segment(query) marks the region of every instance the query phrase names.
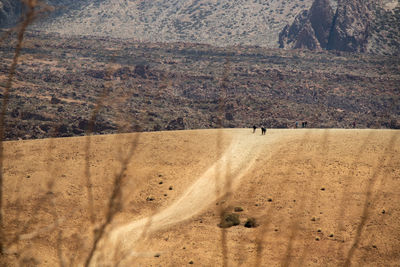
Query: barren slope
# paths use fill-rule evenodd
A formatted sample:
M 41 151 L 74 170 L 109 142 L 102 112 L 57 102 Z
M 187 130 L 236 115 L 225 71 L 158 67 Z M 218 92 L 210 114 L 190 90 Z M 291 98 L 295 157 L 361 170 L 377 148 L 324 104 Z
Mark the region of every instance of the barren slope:
M 145 1 L 102 0 L 89 2 L 82 9 L 72 10 L 52 21 L 48 21 L 37 28 L 47 31 L 70 35 L 91 35 L 124 38 L 134 38 L 135 40 L 155 42 L 171 42 L 178 41 L 211 44 L 221 46 L 241 44 L 245 45 L 273 47 L 278 47 L 278 34 L 287 23 L 291 23 L 294 17 L 301 11 L 309 8 L 312 3 L 312 0 L 292 0 L 288 1 L 276 0 L 266 1 L 228 0 L 217 1 L 211 0 L 167 0 Z
M 400 258 L 400 228 L 398 224 L 400 217 L 400 196 L 397 189 L 400 184 L 399 131 L 361 130 L 268 130 L 266 137 L 247 129 L 238 129 L 147 133 L 139 135 L 96 136 L 91 139 L 90 160 L 94 198 L 93 211 L 97 227 L 103 219 L 114 176 L 121 168 L 119 159 L 128 153 L 130 142 L 138 142 L 124 178 L 120 212 L 113 221 L 95 256 L 96 264 L 119 261 L 122 266 L 183 266 L 191 261 L 200 266 L 222 265 L 224 260 L 230 265 L 276 265 L 288 263 L 296 265 L 343 265 L 348 260 L 359 265 L 394 265 Z M 8 246 L 8 263 L 12 266 L 21 263 L 53 267 L 60 259 L 73 265 L 83 262 L 88 252 L 92 237 L 85 173 L 85 138 L 67 138 L 6 143 L 5 182 L 5 224 L 8 241 L 19 234 L 21 240 Z M 232 210 L 236 205 L 245 209 L 240 215 L 242 225 L 222 231 L 218 226 L 220 210 Z M 260 227 L 248 229 L 243 224 L 247 217 L 256 217 Z

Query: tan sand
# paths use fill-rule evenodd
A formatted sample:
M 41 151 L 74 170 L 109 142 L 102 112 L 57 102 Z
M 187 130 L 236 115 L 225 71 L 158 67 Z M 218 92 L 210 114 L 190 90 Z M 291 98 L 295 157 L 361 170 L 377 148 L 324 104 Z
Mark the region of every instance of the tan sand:
M 93 233 L 103 223 L 115 175 L 121 171 L 121 163 L 128 153 L 132 142 L 138 141 L 124 176 L 120 210 L 107 228 L 92 262 L 92 266 L 180 266 L 192 263 L 198 266 L 341 266 L 351 263 L 355 266 L 396 266 L 400 260 L 400 195 L 398 191 L 400 181 L 399 132 L 386 130 L 268 130 L 267 135 L 253 134 L 251 129 L 230 129 L 169 132 L 100 136 L 92 137 L 89 161 L 93 195 L 93 207 L 90 208 L 85 170 L 86 138 L 71 138 L 10 142 L 5 143 L 4 219 L 7 238 L 7 256 L 3 259 L 8 266 L 58 266 L 61 260 L 65 266 L 82 266 L 93 242 Z M 223 230 L 218 227 L 221 211 L 232 211 L 238 205 L 245 210 L 240 213 L 241 225 Z M 243 225 L 248 217 L 254 217 L 260 226 L 246 229 Z M 91 213 L 96 223 L 91 223 Z

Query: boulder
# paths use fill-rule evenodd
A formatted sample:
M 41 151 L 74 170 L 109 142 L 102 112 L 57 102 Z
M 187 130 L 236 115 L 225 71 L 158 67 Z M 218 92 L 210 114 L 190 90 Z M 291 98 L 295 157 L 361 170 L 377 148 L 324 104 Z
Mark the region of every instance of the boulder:
M 183 118 L 180 117 L 174 120 L 171 120 L 168 124 L 166 128 L 166 130 L 184 130 L 185 128 L 185 124 Z

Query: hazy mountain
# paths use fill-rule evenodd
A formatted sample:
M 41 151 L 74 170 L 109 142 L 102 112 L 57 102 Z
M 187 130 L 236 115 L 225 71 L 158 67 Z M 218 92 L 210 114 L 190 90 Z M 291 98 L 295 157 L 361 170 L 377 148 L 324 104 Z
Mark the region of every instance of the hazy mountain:
M 24 7 L 21 0 L 0 0 L 0 27 L 9 27 L 14 25 L 21 20 L 21 14 L 23 13 Z M 76 9 L 84 7 L 87 1 L 62 0 L 46 0 L 45 3 L 56 8 L 49 16 L 46 16 L 47 20 L 45 21 L 49 21 L 60 15 L 68 13 Z
M 389 54 L 396 54 L 400 52 L 400 6 L 398 0 L 373 1 L 347 0 L 339 0 L 335 13 L 328 0 L 315 0 L 311 8 L 300 13 L 291 25 L 287 25 L 282 31 L 279 36 L 279 41 L 280 47 L 289 49 L 296 48 L 307 48 L 313 50 L 325 49 L 354 52 L 367 52 Z
M 277 47 L 279 33 L 286 24 L 291 23 L 296 15 L 301 11 L 309 8 L 313 0 L 273 0 L 269 1 L 259 0 L 157 0 L 150 1 L 136 0 L 103 0 L 101 1 L 82 1 L 81 7 L 70 10 L 57 17 L 40 24 L 40 28 L 47 31 L 65 34 L 108 36 L 123 38 L 133 38 L 137 40 L 156 42 L 155 41 L 165 42 L 178 41 L 213 44 L 218 46 L 239 44 Z
M 1 0 L 0 3 L 0 26 L 10 26 L 16 23 L 18 20 L 21 14 L 22 5 L 20 1 L 10 0 Z
M 136 40 L 150 42 L 182 42 L 205 43 L 218 46 L 233 45 L 249 45 L 275 48 L 279 47 L 286 48 L 331 49 L 344 51 L 398 54 L 400 41 L 400 9 L 399 0 L 271 0 L 156 0 L 149 1 L 139 0 L 84 0 L 80 1 L 66 0 L 47 0 L 49 4 L 56 6 L 55 12 L 49 17 L 36 24 L 36 29 L 68 35 L 90 35 L 123 38 L 132 38 Z M 15 23 L 20 15 L 21 6 L 18 1 L 0 0 L 0 25 L 6 26 Z

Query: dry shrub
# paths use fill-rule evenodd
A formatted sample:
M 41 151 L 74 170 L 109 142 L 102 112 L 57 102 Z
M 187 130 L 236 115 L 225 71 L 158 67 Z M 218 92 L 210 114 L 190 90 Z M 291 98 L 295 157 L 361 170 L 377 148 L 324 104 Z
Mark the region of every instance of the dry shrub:
M 221 216 L 221 222 L 217 225 L 221 228 L 230 228 L 230 227 L 239 225 L 240 223 L 239 215 L 238 214 L 230 213 L 226 213 Z

